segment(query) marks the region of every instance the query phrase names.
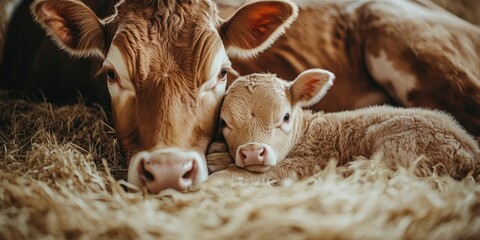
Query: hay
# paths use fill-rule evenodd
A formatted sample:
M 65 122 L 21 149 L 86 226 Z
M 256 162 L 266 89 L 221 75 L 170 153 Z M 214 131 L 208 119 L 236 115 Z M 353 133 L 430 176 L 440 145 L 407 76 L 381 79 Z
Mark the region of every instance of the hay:
M 480 239 L 480 185 L 468 178 L 461 182 L 445 177 L 432 176 L 424 178 L 415 177 L 410 170 L 400 169 L 393 171 L 385 167 L 379 158 L 372 161 L 359 161 L 349 167 L 350 175 L 344 177 L 345 168 L 335 168 L 331 165 L 314 176 L 299 182 L 284 181 L 264 183 L 231 182 L 216 178 L 212 178 L 193 192 L 185 194 L 167 190 L 157 195 L 127 192 L 128 186 L 125 182 L 126 168 L 108 116 L 100 106 L 86 106 L 81 103 L 65 106 L 50 104 L 1 91 L 0 96 L 0 232 L 0 239 L 147 239 L 151 238 L 178 239 L 348 239 L 356 238 L 377 239 Z M 480 5 L 477 0 L 450 1 L 434 0 L 456 14 L 478 25 L 478 10 Z M 0 19 L 0 50 L 4 31 L 6 19 Z
M 472 239 L 480 237 L 480 185 L 468 178 L 461 182 L 435 175 L 425 178 L 418 178 L 411 174 L 412 170 L 402 169 L 392 171 L 383 166 L 381 159 L 359 161 L 349 167 L 349 176 L 342 175 L 347 169 L 330 166 L 312 177 L 299 182 L 283 181 L 264 183 L 248 183 L 238 180 L 233 182 L 214 177 L 191 193 L 179 193 L 172 190 L 166 190 L 157 195 L 149 195 L 142 192 L 126 192 L 127 185 L 124 181 L 126 170 L 107 115 L 99 106 L 86 106 L 81 103 L 65 106 L 57 106 L 42 102 L 33 101 L 0 91 L 0 139 L 3 152 L 0 157 L 0 239 L 35 239 L 44 238 L 67 239 L 146 239 L 151 238 L 174 239 L 347 239 L 357 238 L 378 239 L 401 239 L 405 238 L 436 239 Z

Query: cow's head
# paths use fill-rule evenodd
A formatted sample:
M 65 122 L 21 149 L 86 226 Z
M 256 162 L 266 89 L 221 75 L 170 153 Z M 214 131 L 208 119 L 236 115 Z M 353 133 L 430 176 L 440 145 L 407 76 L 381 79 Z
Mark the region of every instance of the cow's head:
M 99 57 L 105 60 L 101 71 L 106 77 L 111 100 L 115 128 L 123 150 L 129 161 L 128 182 L 145 187 L 153 194 L 167 188 L 184 190 L 205 180 L 208 174 L 204 153 L 214 134 L 220 105 L 226 86 L 226 75 L 232 68 L 228 55 L 249 57 L 267 48 L 297 16 L 297 7 L 288 1 L 268 1 L 251 3 L 242 7 L 228 20 L 218 18 L 216 6 L 210 1 L 192 0 L 175 1 L 137 0 L 120 1 L 116 6 L 115 14 L 105 19 L 100 19 L 79 0 L 38 0 L 33 3 L 31 8 L 36 20 L 60 47 L 72 55 L 80 57 Z
M 301 137 L 303 124 L 303 107 L 311 106 L 319 101 L 333 84 L 334 74 L 320 68 L 303 71 L 294 81 L 285 81 L 272 74 L 253 74 L 237 78 L 226 92 L 221 111 L 222 130 L 231 155 L 235 158 L 235 164 L 239 167 L 255 172 L 265 172 L 285 158 L 293 147 Z

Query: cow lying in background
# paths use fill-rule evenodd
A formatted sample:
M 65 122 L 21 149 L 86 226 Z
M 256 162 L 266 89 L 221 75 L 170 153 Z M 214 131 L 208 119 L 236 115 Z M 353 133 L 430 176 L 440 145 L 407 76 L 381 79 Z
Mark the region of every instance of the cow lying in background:
M 283 81 L 272 74 L 256 74 L 240 77 L 227 90 L 221 110 L 222 131 L 236 165 L 252 172 L 266 172 L 265 177 L 282 176 L 292 171 L 301 176 L 315 169 L 309 164 L 303 165 L 302 159 L 315 159 L 316 165 L 322 168 L 332 159 L 337 159 L 342 166 L 360 156 L 369 157 L 376 153 L 381 153 L 386 164 L 393 168 L 399 166 L 408 167 L 418 159 L 422 158 L 416 171 L 417 175 L 426 175 L 436 166 L 442 165 L 439 174 L 448 174 L 458 179 L 465 177 L 468 173 L 474 171 L 475 177 L 479 175 L 480 150 L 475 140 L 449 115 L 442 112 L 415 108 L 408 109 L 385 106 L 376 106 L 358 110 L 333 113 L 313 112 L 301 109 L 318 102 L 332 85 L 334 75 L 326 70 L 314 69 L 303 72 L 292 82 Z M 290 168 L 274 167 L 286 158 L 290 160 Z M 273 167 L 273 173 L 267 173 Z
M 318 67 L 336 73 L 336 82 L 322 100 L 309 108 L 330 112 L 356 109 L 368 106 L 388 104 L 405 107 L 419 107 L 444 110 L 452 114 L 472 135 L 480 137 L 480 28 L 458 18 L 428 0 L 397 0 L 393 1 L 373 0 L 330 0 L 310 1 L 298 1 L 300 11 L 297 19 L 285 33 L 267 51 L 260 53 L 256 59 L 247 61 L 238 61 L 232 58 L 232 66 L 242 75 L 264 72 L 271 72 L 284 79 L 293 79 L 305 70 Z

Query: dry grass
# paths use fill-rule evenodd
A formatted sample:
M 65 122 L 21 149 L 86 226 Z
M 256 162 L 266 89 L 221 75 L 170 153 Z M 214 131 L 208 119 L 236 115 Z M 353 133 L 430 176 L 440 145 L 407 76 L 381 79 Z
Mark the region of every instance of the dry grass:
M 214 177 L 191 193 L 183 193 L 167 190 L 157 195 L 149 195 L 142 192 L 133 193 L 125 191 L 125 171 L 112 128 L 107 125 L 108 117 L 99 106 L 87 107 L 82 104 L 58 106 L 30 100 L 0 91 L 0 141 L 2 148 L 0 163 L 0 239 L 36 239 L 43 238 L 66 239 L 146 239 L 150 238 L 177 239 L 348 239 L 356 238 L 377 239 L 474 239 L 480 237 L 480 185 L 468 178 L 461 182 L 445 177 L 432 176 L 425 178 L 414 177 L 409 170 L 401 169 L 393 171 L 384 167 L 380 159 L 372 161 L 360 161 L 348 167 L 354 172 L 347 177 L 340 175 L 345 169 L 331 166 L 312 177 L 299 182 L 284 181 L 265 183 L 230 182 Z
M 127 184 L 123 181 L 126 171 L 113 130 L 108 124 L 108 115 L 98 106 L 87 107 L 83 104 L 59 106 L 31 100 L 15 94 L 0 92 L 0 229 L 0 239 L 147 239 L 151 238 L 174 239 L 317 239 L 480 239 L 480 185 L 468 178 L 461 182 L 445 177 L 432 176 L 425 178 L 414 177 L 409 170 L 401 169 L 393 171 L 384 167 L 380 159 L 369 161 L 359 161 L 349 167 L 353 173 L 347 177 L 340 174 L 346 169 L 331 166 L 312 177 L 299 182 L 246 183 L 241 181 L 231 182 L 213 178 L 193 192 L 184 194 L 168 190 L 156 195 L 149 195 L 142 192 L 132 193 L 125 191 Z M 478 25 L 478 0 L 449 1 L 436 0 L 457 14 Z

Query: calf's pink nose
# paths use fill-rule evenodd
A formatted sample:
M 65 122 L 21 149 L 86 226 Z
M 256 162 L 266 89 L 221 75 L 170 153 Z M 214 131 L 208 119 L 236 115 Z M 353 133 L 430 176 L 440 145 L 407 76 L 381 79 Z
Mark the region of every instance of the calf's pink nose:
M 263 165 L 266 151 L 265 147 L 261 146 L 258 144 L 249 144 L 239 148 L 240 156 L 240 162 L 245 166 L 259 165 Z
M 198 166 L 197 168 L 196 163 L 193 159 L 185 158 L 175 158 L 174 156 L 166 157 L 164 156 L 160 157 L 152 155 L 139 160 L 141 161 L 138 167 L 138 172 L 141 180 L 147 188 L 150 193 L 158 193 L 164 189 L 171 188 L 180 191 L 185 191 L 193 184 L 193 180 L 198 171 Z

